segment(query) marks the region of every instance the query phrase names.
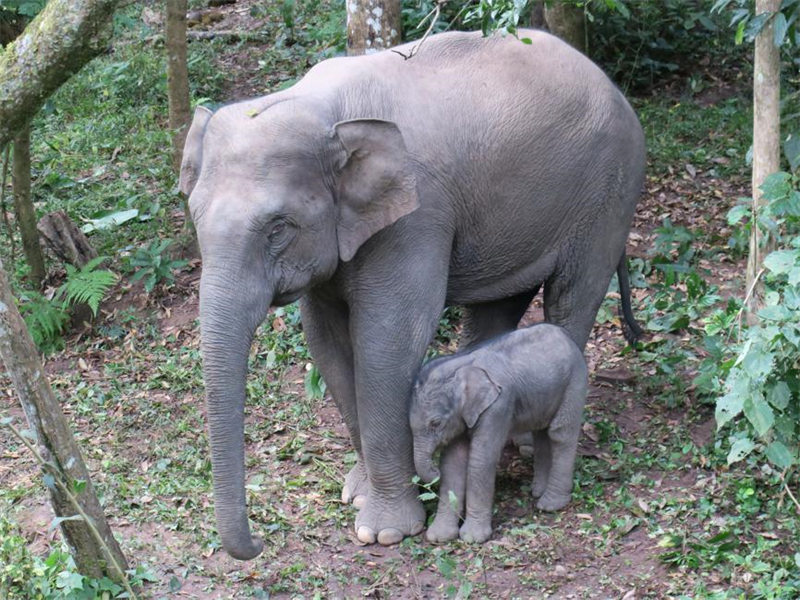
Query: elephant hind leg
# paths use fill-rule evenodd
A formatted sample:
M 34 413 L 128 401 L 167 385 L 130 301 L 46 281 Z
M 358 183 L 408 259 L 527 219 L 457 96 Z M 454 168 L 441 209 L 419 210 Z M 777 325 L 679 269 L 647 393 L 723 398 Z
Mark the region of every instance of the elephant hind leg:
M 547 429 L 532 432 L 533 442 L 534 476 L 533 475 L 532 493 L 533 497 L 538 499 L 545 493 L 549 479 L 551 463 L 551 446 Z
M 515 330 L 541 286 L 537 285 L 529 291 L 507 298 L 490 302 L 465 306 L 464 328 L 459 345 L 460 350 L 468 349 L 482 342 L 505 333 Z M 532 433 L 526 432 L 512 436 L 513 442 L 518 448 L 521 455 L 530 457 L 534 451 Z
M 599 309 L 607 292 L 611 278 L 616 271 L 617 261 L 606 264 L 587 258 L 573 261 L 568 265 L 558 270 L 544 283 L 544 313 L 546 322 L 563 327 L 582 352 L 589 338 Z
M 562 508 L 570 501 L 573 485 L 573 476 L 578 444 L 582 423 L 582 416 L 588 389 L 588 380 L 585 368 L 578 369 L 567 386 L 560 406 L 549 426 L 546 433 L 549 450 L 548 460 L 550 464 L 545 487 L 536 505 L 539 510 L 552 511 Z M 534 468 L 538 468 L 537 462 Z
M 540 285 L 538 285 L 530 290 L 511 297 L 484 303 L 472 304 L 465 307 L 464 329 L 460 343 L 460 350 L 464 350 L 484 341 L 516 329 L 534 297 L 538 293 Z

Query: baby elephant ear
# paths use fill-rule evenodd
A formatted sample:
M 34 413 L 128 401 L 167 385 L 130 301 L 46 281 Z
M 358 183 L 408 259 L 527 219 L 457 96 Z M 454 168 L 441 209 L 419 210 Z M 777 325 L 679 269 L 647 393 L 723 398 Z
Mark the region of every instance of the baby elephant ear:
M 462 416 L 468 428 L 473 429 L 482 413 L 496 401 L 502 391 L 502 387 L 495 383 L 487 372 L 479 367 L 467 366 L 462 368 L 457 372 L 459 390 L 462 406 Z
M 376 119 L 356 119 L 337 123 L 334 127 L 335 135 L 344 147 L 344 154 L 339 163 L 337 231 L 340 257 L 343 261 L 349 261 L 364 242 L 376 233 L 416 209 L 419 205 L 416 189 L 416 183 L 403 137 L 395 123 Z
M 199 105 L 195 110 L 194 117 L 185 141 L 180 172 L 179 188 L 186 196 L 190 195 L 199 177 L 202 163 L 202 142 L 207 124 L 212 115 L 211 110 Z

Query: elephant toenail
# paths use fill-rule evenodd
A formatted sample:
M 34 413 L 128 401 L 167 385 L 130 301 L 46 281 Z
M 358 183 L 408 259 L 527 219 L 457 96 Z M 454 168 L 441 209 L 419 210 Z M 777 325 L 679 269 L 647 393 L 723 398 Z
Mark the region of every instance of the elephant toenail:
M 403 540 L 404 536 L 400 530 L 393 528 L 387 528 L 380 531 L 378 535 L 378 541 L 381 545 L 386 546 L 396 544 Z
M 356 495 L 353 500 L 352 503 L 354 507 L 360 509 L 365 505 L 367 500 L 367 496 L 365 495 Z
M 370 528 L 366 526 L 360 526 L 357 530 L 357 539 L 363 543 L 370 544 L 375 543 L 376 539 L 375 532 Z

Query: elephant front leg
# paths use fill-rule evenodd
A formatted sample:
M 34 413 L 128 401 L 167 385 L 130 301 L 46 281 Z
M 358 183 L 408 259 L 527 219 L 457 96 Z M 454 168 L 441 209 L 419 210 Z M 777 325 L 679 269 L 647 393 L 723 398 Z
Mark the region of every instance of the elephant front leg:
M 357 414 L 352 345 L 350 341 L 348 307 L 342 302 L 334 299 L 322 297 L 312 292 L 300 300 L 300 304 L 304 331 L 311 354 L 343 418 L 356 453 L 356 463 L 345 477 L 341 498 L 343 503 L 352 503 L 358 508 L 364 505 L 369 492 L 369 482 L 362 454 L 361 439 Z
M 358 413 L 363 453 L 370 484 L 370 492 L 356 519 L 355 527 L 357 536 L 360 542 L 388 545 L 400 542 L 404 537 L 420 533 L 425 524 L 425 510 L 418 498 L 417 486 L 412 482 L 415 472 L 413 461 L 412 439 L 408 418 L 408 400 L 414 371 L 405 369 L 395 361 L 382 365 L 383 378 L 371 377 L 365 380 L 357 375 Z M 397 365 L 396 370 L 389 365 Z
M 406 296 L 404 306 L 383 306 L 373 314 L 368 306 L 361 305 L 358 321 L 354 326 L 355 376 L 358 417 L 363 453 L 371 487 L 369 496 L 356 517 L 356 532 L 359 540 L 366 543 L 378 542 L 384 545 L 397 543 L 407 536 L 419 534 L 425 524 L 425 512 L 414 483 L 413 443 L 408 412 L 412 386 L 426 349 L 433 335 L 444 300 L 444 290 L 434 306 L 413 303 Z
M 468 459 L 465 520 L 459 531 L 460 538 L 465 541 L 482 543 L 490 538 L 492 533 L 491 521 L 495 487 L 496 470 L 510 428 L 503 421 L 510 421 L 510 414 L 505 418 L 500 418 L 495 426 L 481 428 L 482 422 L 472 437 Z M 484 414 L 483 419 L 490 415 Z
M 455 439 L 442 451 L 441 468 L 441 480 L 439 488 L 439 497 L 436 515 L 433 522 L 426 532 L 426 537 L 430 542 L 437 543 L 445 542 L 457 538 L 459 534 L 459 524 L 463 514 L 465 499 L 466 476 L 469 452 L 469 440 L 465 434 Z

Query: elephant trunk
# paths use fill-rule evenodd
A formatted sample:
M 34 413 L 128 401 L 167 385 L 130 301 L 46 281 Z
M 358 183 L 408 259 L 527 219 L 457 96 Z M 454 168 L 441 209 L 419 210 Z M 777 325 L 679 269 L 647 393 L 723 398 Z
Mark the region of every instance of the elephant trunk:
M 437 479 L 440 475 L 439 469 L 435 465 L 433 461 L 433 454 L 436 449 L 436 444 L 432 441 L 419 441 L 415 438 L 414 443 L 414 459 L 416 472 L 424 482 L 429 483 Z
M 246 505 L 244 478 L 244 411 L 247 364 L 252 339 L 256 328 L 265 317 L 272 298 L 264 285 L 242 285 L 242 280 L 212 269 L 204 268 L 200 289 L 200 312 L 203 364 L 217 528 L 224 548 L 229 555 L 240 560 L 249 560 L 261 553 L 263 543 L 250 535 Z

